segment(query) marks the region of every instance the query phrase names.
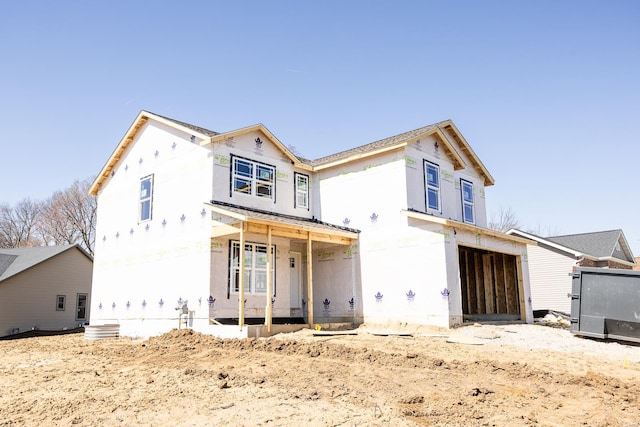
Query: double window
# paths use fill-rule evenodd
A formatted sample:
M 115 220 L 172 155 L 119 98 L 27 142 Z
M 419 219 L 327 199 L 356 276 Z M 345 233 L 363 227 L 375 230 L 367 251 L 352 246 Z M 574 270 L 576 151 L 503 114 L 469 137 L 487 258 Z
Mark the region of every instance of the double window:
M 266 294 L 267 290 L 267 245 L 251 243 L 245 243 L 244 254 L 244 290 L 245 294 Z M 241 252 L 240 247 L 240 242 L 232 240 L 231 245 L 230 270 L 230 287 L 232 293 L 239 293 Z M 275 295 L 275 257 L 272 256 L 272 280 Z M 272 255 L 274 254 L 273 244 L 271 250 Z
M 140 184 L 139 209 L 139 221 L 142 222 L 151 220 L 152 214 L 152 207 L 153 185 L 153 175 L 149 175 L 149 176 L 142 178 Z
M 461 179 L 462 198 L 462 202 L 463 220 L 466 223 L 475 224 L 474 209 L 474 204 L 473 185 L 471 182 L 467 181 Z
M 299 208 L 304 208 L 309 209 L 309 176 L 297 173 L 296 173 L 294 174 L 295 180 L 295 192 L 294 207 Z
M 241 193 L 271 199 L 275 199 L 275 167 L 269 165 L 246 159 L 237 157 L 233 157 L 232 166 L 232 188 L 233 192 Z
M 440 204 L 440 174 L 438 165 L 425 160 L 424 165 L 425 183 L 427 212 L 432 211 L 441 211 Z

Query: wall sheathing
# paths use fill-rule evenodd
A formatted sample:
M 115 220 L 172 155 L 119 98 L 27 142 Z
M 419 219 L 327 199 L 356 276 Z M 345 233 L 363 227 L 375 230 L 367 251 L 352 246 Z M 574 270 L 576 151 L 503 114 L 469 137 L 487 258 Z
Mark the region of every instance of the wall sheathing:
M 190 326 L 197 327 L 208 322 L 208 308 L 205 300 L 209 297 L 210 231 L 210 217 L 203 204 L 211 199 L 212 192 L 211 183 L 212 164 L 209 149 L 200 147 L 197 140 L 191 142 L 191 136 L 155 122 L 148 122 L 140 131 L 128 150 L 124 153 L 112 175 L 105 183 L 98 195 L 98 211 L 91 320 L 92 325 L 120 323 L 122 336 L 146 336 L 158 334 L 179 326 L 176 308 L 179 300 L 188 300 Z M 139 222 L 139 211 L 140 178 L 154 174 L 152 216 L 151 221 Z

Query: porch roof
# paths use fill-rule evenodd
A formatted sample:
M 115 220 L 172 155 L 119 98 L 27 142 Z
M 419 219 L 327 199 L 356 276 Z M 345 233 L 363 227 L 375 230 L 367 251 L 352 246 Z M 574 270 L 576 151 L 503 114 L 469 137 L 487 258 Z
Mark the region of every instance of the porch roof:
M 245 232 L 261 234 L 266 234 L 269 226 L 273 236 L 304 240 L 309 240 L 342 245 L 350 245 L 353 241 L 358 239 L 359 230 L 327 223 L 313 218 L 306 218 L 287 215 L 255 209 L 248 208 L 217 201 L 205 204 L 211 211 L 230 219 L 230 221 L 217 221 L 213 227 L 211 237 L 219 237 L 240 233 L 240 227 L 244 227 Z

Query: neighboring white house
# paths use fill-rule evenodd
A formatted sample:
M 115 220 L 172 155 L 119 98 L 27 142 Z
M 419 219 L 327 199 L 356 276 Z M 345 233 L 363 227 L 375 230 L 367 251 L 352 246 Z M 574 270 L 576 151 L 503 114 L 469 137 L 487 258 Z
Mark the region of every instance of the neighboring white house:
M 35 329 L 46 330 L 59 330 L 75 328 L 89 320 L 89 306 L 92 278 L 92 258 L 79 245 L 67 245 L 9 249 L 0 249 L 0 336 L 10 335 Z
M 529 301 L 526 240 L 487 229 L 484 187 L 493 184 L 492 177 L 450 120 L 313 161 L 297 157 L 261 124 L 221 134 L 142 110 L 125 135 L 89 190 L 98 197 L 98 209 L 91 324 L 119 324 L 121 335 L 142 336 L 158 334 L 183 324 L 208 333 L 221 333 L 218 324 L 233 322 L 243 330 L 245 323 L 271 323 L 272 319 L 313 323 L 403 322 L 455 326 L 466 320 L 505 319 L 533 321 Z
M 568 314 L 571 312 L 572 271 L 575 266 L 608 268 L 631 269 L 636 265 L 633 255 L 622 230 L 616 230 L 547 237 L 542 237 L 515 229 L 507 231 L 508 234 L 529 239 L 536 244 L 528 246 L 529 271 L 533 310 L 551 310 Z

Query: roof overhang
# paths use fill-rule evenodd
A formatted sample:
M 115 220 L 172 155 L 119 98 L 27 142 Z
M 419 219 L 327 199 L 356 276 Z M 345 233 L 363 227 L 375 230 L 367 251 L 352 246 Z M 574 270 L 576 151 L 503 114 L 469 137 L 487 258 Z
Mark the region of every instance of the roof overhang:
M 231 138 L 256 131 L 260 131 L 290 159 L 293 165 L 302 169 L 311 171 L 312 167 L 302 162 L 281 142 L 262 124 L 256 124 L 251 126 L 219 134 L 208 138 L 200 143 L 201 145 L 205 145 L 209 143 L 221 142 Z
M 353 154 L 349 156 L 326 163 L 314 166 L 313 171 L 319 171 L 369 157 L 375 156 L 406 147 L 408 145 L 428 136 L 434 136 L 444 148 L 445 152 L 452 160 L 454 166 L 454 170 L 460 170 L 465 168 L 465 163 L 463 159 L 456 150 L 442 130 L 437 127 L 435 127 L 424 132 L 407 139 L 402 140 L 397 143 L 369 151 Z
M 225 217 L 225 221 L 214 221 L 211 233 L 212 238 L 222 237 L 237 234 L 241 231 L 259 234 L 266 234 L 270 228 L 272 236 L 294 239 L 315 241 L 340 245 L 351 245 L 354 241 L 358 240 L 359 234 L 357 230 L 352 231 L 338 228 L 324 223 L 314 223 L 303 218 L 299 219 L 261 212 L 255 212 L 247 209 L 237 208 L 230 208 L 206 202 L 204 206 L 212 212 Z
M 447 120 L 438 124 L 438 128 L 447 130 L 450 135 L 451 135 L 465 155 L 469 157 L 475 170 L 482 176 L 484 177 L 484 183 L 485 187 L 494 185 L 495 181 L 487 169 L 472 149 L 470 145 L 463 136 L 451 120 Z
M 520 230 L 516 229 L 509 229 L 506 234 L 513 236 L 513 235 L 517 235 L 527 240 L 528 240 L 528 244 L 536 244 L 540 243 L 571 255 L 577 258 L 586 257 L 592 259 L 596 258 L 586 256 L 584 253 L 575 250 L 558 244 L 545 239 L 539 236 L 524 232 Z
M 176 122 L 143 110 L 138 115 L 129 128 L 94 181 L 89 190 L 89 194 L 96 196 L 104 182 L 108 179 L 123 155 L 132 143 L 136 137 L 141 128 L 151 119 L 165 125 L 197 137 L 202 140 L 207 140 L 211 137 L 205 134 Z
M 419 212 L 407 210 L 400 211 L 409 218 L 420 220 L 445 226 L 469 231 L 473 233 L 496 238 L 502 240 L 514 242 L 522 244 L 536 245 L 537 243 L 521 237 L 511 235 L 497 231 L 453 220 L 435 216 Z

